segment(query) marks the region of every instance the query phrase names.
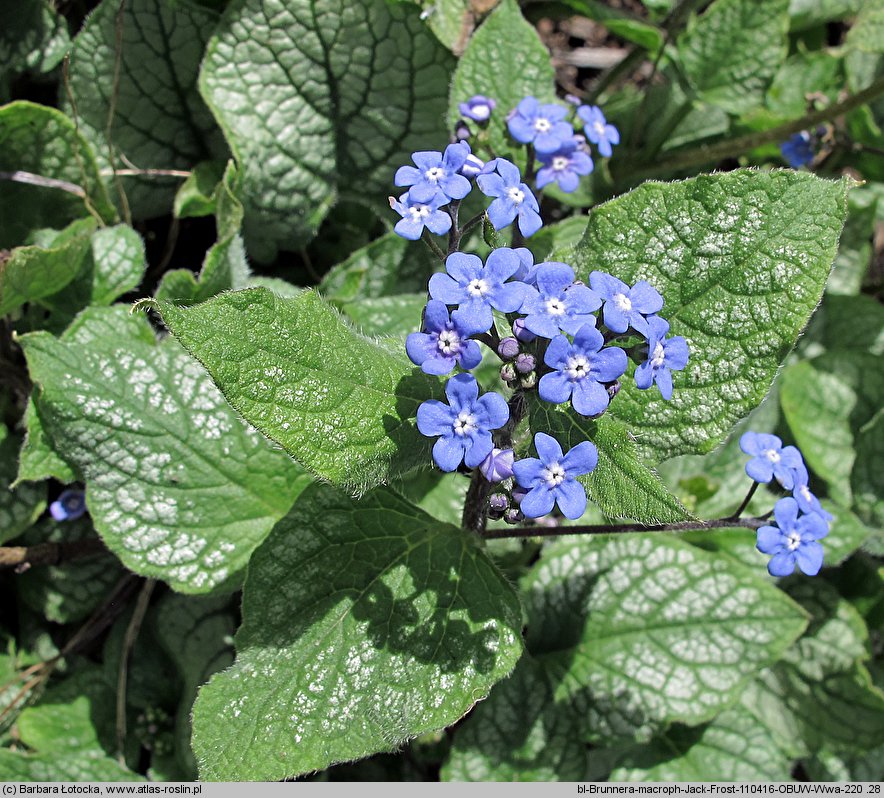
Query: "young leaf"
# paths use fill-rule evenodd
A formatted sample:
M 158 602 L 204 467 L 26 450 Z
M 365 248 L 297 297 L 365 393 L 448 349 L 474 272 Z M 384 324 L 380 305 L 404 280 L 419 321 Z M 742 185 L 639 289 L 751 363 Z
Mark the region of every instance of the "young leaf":
M 75 101 L 80 129 L 92 145 L 101 167 L 129 168 L 132 163 L 142 168 L 187 169 L 213 154 L 223 158 L 226 153 L 221 135 L 196 88 L 201 56 L 218 15 L 195 3 L 170 3 L 159 0 L 128 0 L 123 6 L 113 0 L 105 0 L 90 15 L 74 41 L 70 63 L 70 91 Z M 129 203 L 138 219 L 167 213 L 179 179 L 154 177 L 121 177 Z M 107 139 L 108 115 L 113 101 L 111 143 Z M 110 162 L 109 147 L 112 142 L 115 160 Z
M 684 335 L 692 352 L 686 370 L 672 374 L 675 388 L 671 402 L 663 401 L 655 388 L 640 392 L 628 374 L 610 412 L 620 418 L 636 437 L 639 453 L 654 463 L 678 454 L 707 452 L 714 448 L 736 421 L 757 405 L 767 392 L 779 366 L 817 304 L 830 269 L 845 216 L 848 181 L 833 182 L 789 170 L 764 173 L 742 170 L 668 184 L 647 183 L 627 194 L 593 210 L 584 240 L 576 249 L 573 264 L 585 281 L 593 269 L 603 269 L 630 283 L 645 278 L 661 292 L 666 303 L 660 314 L 672 323 L 671 335 Z
M 4 15 L 3 24 L 0 28 L 0 62 L 4 67 L 4 73 L 0 78 L 0 101 L 8 96 L 9 87 L 7 82 L 20 72 L 46 73 L 58 65 L 68 49 L 70 41 L 65 20 L 47 0 L 18 0 L 13 12 Z
M 240 0 L 229 5 L 207 48 L 200 77 L 201 92 L 218 119 L 242 170 L 242 196 L 246 211 L 245 232 L 255 257 L 271 257 L 277 245 L 294 249 L 310 240 L 340 192 L 362 202 L 376 195 L 379 205 L 389 193 L 395 168 L 409 161 L 412 151 L 430 149 L 445 142 L 439 121 L 444 109 L 452 58 L 420 20 L 417 9 L 405 4 L 390 4 L 380 0 L 295 0 L 282 6 L 269 0 Z
M 536 29 L 525 20 L 515 0 L 504 0 L 473 35 L 456 69 L 451 85 L 449 108 L 449 121 L 452 126 L 461 118 L 458 105 L 475 95 L 483 95 L 495 99 L 497 104 L 492 114 L 488 131 L 490 145 L 500 157 L 512 151 L 514 145 L 505 132 L 505 118 L 525 96 L 533 96 L 542 102 L 551 102 L 555 99 L 554 72 L 546 46 L 541 41 Z
M 555 700 L 573 704 L 584 721 L 584 736 L 591 740 L 618 740 L 658 731 L 674 721 L 693 725 L 709 720 L 737 699 L 746 680 L 762 667 L 776 660 L 805 627 L 806 615 L 762 576 L 670 537 L 639 535 L 563 539 L 549 547 L 523 583 L 528 607 L 528 647 L 556 679 Z
M 276 780 L 398 747 L 408 738 L 452 724 L 487 694 L 493 684 L 512 670 L 521 653 L 520 610 L 516 594 L 468 534 L 435 520 L 391 492 L 377 489 L 356 503 L 328 486 L 311 487 L 253 556 L 243 592 L 243 625 L 236 638 L 237 662 L 201 689 L 194 710 L 194 746 L 203 779 Z
M 16 454 L 20 444 L 20 439 L 10 433 L 5 425 L 0 422 L 0 544 L 12 539 L 28 528 L 36 520 L 46 507 L 46 487 L 44 483 L 20 485 L 13 489 L 9 489 L 15 479 L 16 465 Z
M 787 54 L 788 10 L 789 0 L 768 0 L 761 4 L 755 0 L 716 0 L 701 16 L 693 18 L 687 29 L 677 42 L 682 70 L 703 100 L 735 114 L 747 112 L 763 102 L 764 92 Z
M 120 296 L 138 287 L 144 274 L 146 264 L 145 257 L 144 243 L 137 231 L 125 224 L 101 229 L 93 234 L 91 243 L 94 266 L 94 270 L 91 303 L 97 305 L 109 305 Z
M 538 400 L 530 402 L 530 426 L 534 432 L 543 431 L 554 436 L 566 451 L 585 440 L 590 440 L 598 447 L 599 461 L 594 471 L 578 480 L 586 487 L 588 496 L 608 516 L 614 518 L 627 518 L 648 524 L 682 521 L 691 516 L 653 472 L 638 459 L 635 445 L 623 424 L 607 415 L 595 421 L 580 415 L 570 407 L 557 407 Z
M 197 363 L 171 339 L 157 346 L 126 335 L 125 324 L 110 325 L 104 313 L 92 325 L 88 311 L 60 341 L 43 332 L 21 337 L 31 376 L 38 388 L 35 400 L 39 416 L 54 449 L 82 475 L 87 484 L 87 503 L 97 530 L 111 550 L 134 572 L 163 579 L 182 592 L 206 592 L 223 584 L 232 584 L 251 554 L 309 480 L 302 470 L 239 419 Z
M 362 491 L 429 461 L 429 440 L 417 431 L 415 417 L 420 403 L 441 393 L 441 382 L 420 372 L 405 356 L 354 333 L 315 292 L 305 292 L 292 300 L 278 297 L 266 289 L 257 288 L 221 295 L 198 306 L 183 308 L 160 302 L 160 311 L 171 332 L 207 369 L 230 403 L 250 422 L 321 478 Z

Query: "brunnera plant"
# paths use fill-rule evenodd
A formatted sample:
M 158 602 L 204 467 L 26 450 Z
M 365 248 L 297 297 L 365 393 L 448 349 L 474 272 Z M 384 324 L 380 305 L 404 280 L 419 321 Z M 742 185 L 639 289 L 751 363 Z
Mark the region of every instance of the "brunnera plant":
M 142 778 L 146 751 L 152 779 L 281 780 L 411 746 L 412 756 L 369 759 L 351 778 L 538 779 L 786 779 L 799 759 L 812 778 L 863 774 L 884 741 L 884 696 L 865 667 L 881 597 L 875 545 L 855 555 L 882 515 L 873 465 L 881 458 L 879 305 L 862 291 L 875 205 L 848 205 L 862 190 L 850 174 L 884 180 L 868 157 L 880 144 L 881 53 L 865 13 L 848 26 L 843 53 L 814 50 L 812 31 L 844 14 L 730 0 L 600 18 L 658 78 L 641 87 L 604 72 L 577 97 L 557 86 L 549 51 L 515 0 L 502 0 L 481 21 L 445 3 L 331 2 L 235 0 L 229 4 L 102 0 L 70 41 L 65 19 L 37 0 L 9 75 L 59 81 L 60 110 L 21 100 L 0 107 L 0 212 L 3 406 L 0 513 L 4 564 L 22 566 L 11 587 L 23 610 L 18 626 L 4 625 L 6 685 L 0 732 L 16 725 L 0 771 L 7 779 Z M 178 231 L 211 231 L 198 271 L 179 253 Z M 150 218 L 172 216 L 164 252 L 152 252 Z M 58 712 L 77 734 L 57 735 Z M 715 171 L 724 159 L 740 156 L 740 167 Z

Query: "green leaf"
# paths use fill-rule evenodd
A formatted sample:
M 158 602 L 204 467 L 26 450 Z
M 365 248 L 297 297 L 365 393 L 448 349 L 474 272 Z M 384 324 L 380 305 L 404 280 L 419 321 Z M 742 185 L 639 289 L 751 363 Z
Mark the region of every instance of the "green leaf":
M 645 746 L 637 747 L 620 760 L 609 778 L 613 781 L 694 782 L 714 780 L 719 781 L 785 782 L 791 779 L 791 761 L 778 746 L 777 737 L 768 729 L 738 705 L 721 713 L 710 724 L 693 728 L 677 725 Z
M 375 0 L 297 0 L 282 7 L 271 0 L 239 0 L 229 6 L 208 46 L 200 76 L 201 92 L 218 119 L 242 171 L 242 197 L 246 212 L 245 231 L 251 253 L 270 259 L 276 246 L 293 249 L 308 243 L 339 195 L 364 202 L 376 194 L 379 207 L 390 190 L 395 169 L 408 161 L 412 152 L 442 146 L 445 136 L 439 121 L 445 107 L 452 58 L 424 26 L 415 7 Z
M 73 280 L 84 267 L 90 244 L 90 236 L 95 226 L 94 219 L 84 219 L 73 222 L 65 229 L 46 238 L 42 237 L 45 244 L 24 246 L 12 250 L 5 262 L 0 258 L 0 318 L 28 302 L 42 299 L 58 292 Z
M 33 568 L 18 576 L 16 583 L 20 600 L 51 622 L 63 624 L 84 620 L 111 591 L 124 572 L 117 559 L 108 554 L 102 554 L 73 562 Z M 90 518 L 85 517 L 75 521 L 59 523 L 50 518 L 41 521 L 25 534 L 22 544 L 30 546 L 46 542 L 71 542 L 96 537 Z
M 769 727 L 780 742 L 794 756 L 805 756 L 823 749 L 839 752 L 856 753 L 884 744 L 884 694 L 872 684 L 869 674 L 859 660 L 867 658 L 867 632 L 861 618 L 853 607 L 825 583 L 805 583 L 793 592 L 796 599 L 813 612 L 813 620 L 805 635 L 787 652 L 782 662 L 764 671 L 748 686 L 742 702 L 756 718 Z
M 545 260 L 556 260 L 570 263 L 573 251 L 583 238 L 589 219 L 583 215 L 574 215 L 566 218 L 558 222 L 544 226 L 527 241 L 526 245 L 534 256 L 535 262 L 541 262 Z
M 554 704 L 552 686 L 542 668 L 531 657 L 521 658 L 513 674 L 495 686 L 488 699 L 474 708 L 466 720 L 457 727 L 449 757 L 442 769 L 442 781 L 483 781 L 507 782 L 518 781 L 582 781 L 587 771 L 587 746 L 579 739 L 579 724 L 568 706 Z
M 827 22 L 852 17 L 861 9 L 866 0 L 790 0 L 789 9 L 789 14 L 791 18 L 791 30 L 796 31 L 814 27 Z
M 360 299 L 377 298 L 405 293 L 426 291 L 428 279 L 440 264 L 437 258 L 422 244 L 406 240 L 394 233 L 388 233 L 350 255 L 345 261 L 332 268 L 324 277 L 318 289 L 326 299 L 337 304 Z
M 652 54 L 656 53 L 663 44 L 664 35 L 662 30 L 645 19 L 627 11 L 617 8 L 613 8 L 600 0 L 563 0 L 564 3 L 579 14 L 602 24 L 610 33 L 627 41 L 634 43 L 647 50 Z
M 813 335 L 826 350 L 860 349 L 877 356 L 884 355 L 884 306 L 869 295 L 844 296 L 827 294 L 805 337 Z
M 677 40 L 682 71 L 703 100 L 739 115 L 762 103 L 764 93 L 787 53 L 788 0 L 769 0 L 761 4 L 754 0 L 716 0 L 701 16 L 692 18 L 685 33 Z
M 486 695 L 493 684 L 512 670 L 521 653 L 519 599 L 469 534 L 435 520 L 389 491 L 377 490 L 356 503 L 329 487 L 315 486 L 308 490 L 251 559 L 243 597 L 243 625 L 236 638 L 237 660 L 232 668 L 216 676 L 200 692 L 195 706 L 193 744 L 203 780 L 276 780 L 398 747 L 407 739 L 453 723 Z
M 585 237 L 572 262 L 583 280 L 600 267 L 629 283 L 645 278 L 661 292 L 666 303 L 661 313 L 672 325 L 671 334 L 685 336 L 692 356 L 685 370 L 673 374 L 675 389 L 671 402 L 662 401 L 656 388 L 639 392 L 628 372 L 611 410 L 636 436 L 639 453 L 654 463 L 677 454 L 710 452 L 736 422 L 762 400 L 778 368 L 818 302 L 834 256 L 846 209 L 847 181 L 831 182 L 789 170 L 764 173 L 741 170 L 668 184 L 649 183 L 593 210 Z
M 178 218 L 188 218 L 209 216 L 214 214 L 216 210 L 216 203 L 215 192 L 225 172 L 225 165 L 219 161 L 205 161 L 199 163 L 194 167 L 190 176 L 186 178 L 176 193 L 173 208 L 174 215 Z
M 471 6 L 470 0 L 419 0 L 419 4 L 423 9 L 421 17 L 443 45 L 457 55 L 461 54 L 468 39 L 475 25 L 475 19 Z M 491 0 L 491 5 L 495 4 L 498 0 Z
M 95 266 L 93 280 L 91 303 L 98 305 L 109 305 L 120 296 L 136 289 L 141 281 L 146 267 L 144 243 L 140 235 L 133 228 L 126 225 L 119 225 L 97 230 L 92 237 L 92 253 Z
M 838 294 L 855 295 L 859 293 L 868 273 L 872 254 L 872 241 L 876 224 L 876 212 L 880 200 L 863 188 L 850 194 L 848 203 L 849 211 L 839 246 L 834 268 L 826 287 L 827 295 Z
M 144 781 L 144 777 L 131 771 L 103 752 L 93 750 L 61 754 L 47 754 L 31 755 L 0 748 L 0 779 L 5 781 L 26 782 L 93 782 Z
M 21 171 L 70 184 L 85 193 L 85 197 L 55 188 L 18 182 L 5 182 L 0 197 L 0 248 L 10 248 L 22 243 L 31 231 L 39 228 L 58 227 L 88 214 L 88 202 L 99 216 L 108 221 L 114 219 L 114 211 L 107 198 L 92 151 L 71 120 L 58 110 L 19 100 L 0 108 L 0 171 L 13 172 Z
M 418 331 L 421 326 L 422 312 L 427 303 L 427 293 L 418 294 L 403 294 L 386 297 L 362 299 L 341 305 L 341 309 L 353 322 L 355 327 L 365 335 L 386 336 L 403 341 L 410 332 Z
M 782 378 L 781 403 L 786 420 L 809 467 L 827 482 L 832 499 L 848 507 L 852 504 L 850 477 L 856 457 L 855 448 L 861 437 L 860 431 L 880 407 L 880 399 L 884 392 L 884 378 L 879 357 L 852 349 L 848 350 L 832 350 L 814 359 L 793 364 L 785 369 Z
M 839 90 L 843 87 L 842 60 L 826 51 L 798 52 L 786 60 L 776 74 L 767 92 L 766 101 L 767 108 L 787 120 L 800 117 L 808 112 L 807 94 L 825 94 L 831 99 L 835 98 Z
M 12 489 L 11 486 L 15 480 L 17 456 L 20 441 L 18 437 L 10 434 L 6 426 L 0 422 L 0 544 L 12 539 L 30 526 L 40 515 L 46 507 L 46 484 L 24 484 Z
M 405 356 L 356 334 L 313 292 L 305 292 L 293 299 L 286 299 L 260 288 L 224 294 L 198 306 L 183 308 L 160 302 L 162 317 L 174 335 L 209 371 L 216 384 L 241 415 L 321 478 L 362 491 L 429 461 L 429 441 L 417 431 L 415 419 L 420 402 L 440 394 L 440 382 L 421 373 Z
M 653 471 L 647 468 L 638 458 L 635 445 L 624 425 L 607 415 L 595 420 L 580 415 L 570 407 L 562 409 L 533 398 L 529 407 L 531 429 L 535 432 L 544 431 L 556 438 L 565 451 L 586 440 L 592 441 L 598 449 L 599 461 L 595 471 L 578 479 L 586 487 L 588 496 L 608 516 L 614 518 L 627 518 L 648 524 L 682 521 L 692 516 L 668 490 Z
M 177 667 L 183 683 L 178 710 L 175 715 L 175 753 L 178 766 L 182 769 L 185 780 L 195 780 L 198 774 L 196 761 L 191 748 L 191 712 L 199 687 L 217 672 L 230 666 L 233 661 L 232 639 L 236 628 L 236 618 L 229 597 L 186 597 L 169 593 L 158 603 L 155 621 L 158 639 Z
M 570 703 L 584 720 L 584 736 L 591 741 L 645 737 L 675 721 L 695 725 L 709 720 L 736 700 L 746 680 L 764 666 L 776 660 L 805 627 L 805 613 L 761 576 L 672 537 L 622 534 L 563 539 L 550 546 L 522 583 L 528 609 L 528 647 L 557 680 L 556 701 Z
M 880 54 L 884 52 L 884 2 L 880 0 L 866 0 L 863 4 L 855 21 L 847 36 L 846 45 L 864 52 Z
M 70 91 L 75 101 L 80 129 L 93 147 L 101 167 L 124 169 L 132 164 L 145 169 L 189 169 L 214 154 L 224 158 L 224 143 L 211 115 L 199 95 L 196 85 L 201 56 L 218 15 L 192 3 L 157 0 L 128 0 L 122 7 L 114 0 L 102 0 L 73 42 L 69 68 Z M 120 177 L 134 215 L 140 219 L 167 213 L 180 178 L 153 176 Z M 113 121 L 111 139 L 115 156 L 112 164 L 107 136 L 108 116 L 113 101 Z
M 46 479 L 53 478 L 64 484 L 68 484 L 77 480 L 77 475 L 69 464 L 65 462 L 55 450 L 45 433 L 32 397 L 30 397 L 25 413 L 25 421 L 27 432 L 19 456 L 18 473 L 14 484 L 27 481 L 37 482 Z
M 239 419 L 197 363 L 171 339 L 154 346 L 129 333 L 125 323 L 109 324 L 110 314 L 94 317 L 88 311 L 60 341 L 43 332 L 21 337 L 32 379 L 39 388 L 36 396 L 37 412 L 54 449 L 86 480 L 88 506 L 97 530 L 107 545 L 131 570 L 143 575 L 164 579 L 181 592 L 206 592 L 221 585 L 232 586 L 251 554 L 308 481 L 302 470 Z
M 67 51 L 70 41 L 65 19 L 57 13 L 47 0 L 20 0 L 16 3 L 14 11 L 4 15 L 3 24 L 0 28 L 0 61 L 4 66 L 5 74 L 0 79 L 0 97 L 6 97 L 9 87 L 5 84 L 17 73 L 27 71 L 38 73 L 48 72 L 59 64 Z
M 449 121 L 452 126 L 460 119 L 459 104 L 478 94 L 494 98 L 497 104 L 488 123 L 487 133 L 490 146 L 497 156 L 505 157 L 510 153 L 523 148 L 522 144 L 514 144 L 506 134 L 505 118 L 524 97 L 531 95 L 543 102 L 551 102 L 555 100 L 554 72 L 548 50 L 541 40 L 535 28 L 524 19 L 516 0 L 503 0 L 473 35 L 457 66 L 451 85 L 449 108 Z
M 860 429 L 856 442 L 856 457 L 851 475 L 851 489 L 857 511 L 866 522 L 879 529 L 884 528 L 884 497 L 881 490 L 881 475 L 884 471 L 884 413 L 879 411 L 874 418 Z

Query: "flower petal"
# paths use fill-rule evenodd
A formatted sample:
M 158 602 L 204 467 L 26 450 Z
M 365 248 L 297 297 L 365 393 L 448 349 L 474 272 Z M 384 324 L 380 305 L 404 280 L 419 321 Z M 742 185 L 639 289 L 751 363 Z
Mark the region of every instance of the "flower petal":
M 815 576 L 820 570 L 823 563 L 824 553 L 822 545 L 814 541 L 802 544 L 795 552 L 795 559 L 800 570 L 805 574 L 809 576 Z
M 440 437 L 433 446 L 433 458 L 438 467 L 443 471 L 448 472 L 455 471 L 463 460 L 464 454 L 464 450 L 462 442 L 464 439 L 454 435 L 446 437 Z
M 482 395 L 474 404 L 474 408 L 481 411 L 482 419 L 482 427 L 488 429 L 497 429 L 503 426 L 509 419 L 509 407 L 506 400 L 499 394 L 493 391 L 489 391 Z
M 586 510 L 587 500 L 585 489 L 580 483 L 574 480 L 566 480 L 554 489 L 555 499 L 563 515 L 568 519 L 575 520 L 581 517 Z
M 768 564 L 768 570 L 771 575 L 777 577 L 782 577 L 790 575 L 794 571 L 795 561 L 795 552 L 782 552 L 774 555 Z
M 602 412 L 607 408 L 610 401 L 610 397 L 607 391 L 601 384 L 590 377 L 587 377 L 575 384 L 572 396 L 572 404 L 575 411 L 584 416 L 594 416 Z
M 548 296 L 559 296 L 575 281 L 575 274 L 572 268 L 566 264 L 552 261 L 539 264 L 536 275 L 536 283 L 541 293 Z
M 450 417 L 453 421 L 456 414 L 462 409 L 468 409 L 472 407 L 478 396 L 479 387 L 475 378 L 470 374 L 458 374 L 447 381 L 445 388 L 445 392 L 451 407 Z
M 541 478 L 541 474 L 544 468 L 544 464 L 538 458 L 521 458 L 513 463 L 513 470 L 517 483 L 524 488 L 531 488 L 534 482 Z
M 574 477 L 592 472 L 596 468 L 598 461 L 598 451 L 595 445 L 589 441 L 583 441 L 572 448 L 565 456 L 562 460 L 561 464 L 569 477 Z
M 542 462 L 547 465 L 561 461 L 563 457 L 563 453 L 559 442 L 551 436 L 542 432 L 537 432 L 534 437 L 534 445 Z
M 757 539 L 756 546 L 757 550 L 768 555 L 772 555 L 778 551 L 784 544 L 784 537 L 780 529 L 774 526 L 763 526 L 757 530 Z
M 545 485 L 537 485 L 531 489 L 523 499 L 520 505 L 520 509 L 525 516 L 531 518 L 537 518 L 549 514 L 553 509 L 555 502 L 555 498 L 553 492 Z
M 491 452 L 493 448 L 493 443 L 491 433 L 485 430 L 479 430 L 467 438 L 466 450 L 464 458 L 465 464 L 470 468 L 475 468 L 479 466 Z
M 426 400 L 418 407 L 417 416 L 417 426 L 422 435 L 433 437 L 451 432 L 455 415 L 449 406 L 437 400 Z
M 456 282 L 453 278 L 446 274 L 438 273 L 434 273 L 430 278 L 428 286 L 431 297 L 448 305 L 458 305 L 467 295 L 465 289 Z
M 542 376 L 538 384 L 538 392 L 541 399 L 554 404 L 561 404 L 568 401 L 574 388 L 574 384 L 560 371 L 555 371 Z

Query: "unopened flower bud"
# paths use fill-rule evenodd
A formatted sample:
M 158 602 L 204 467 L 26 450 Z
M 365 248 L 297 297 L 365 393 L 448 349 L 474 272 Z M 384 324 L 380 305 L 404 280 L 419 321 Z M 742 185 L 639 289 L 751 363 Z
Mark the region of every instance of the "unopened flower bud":
M 621 384 L 619 380 L 616 380 L 610 384 L 606 387 L 607 393 L 612 400 L 619 392 L 621 388 Z
M 55 521 L 72 521 L 78 519 L 86 512 L 85 494 L 82 490 L 68 489 L 61 493 L 57 500 L 50 504 L 50 512 Z
M 531 389 L 535 387 L 537 383 L 537 377 L 536 372 L 533 371 L 521 377 L 519 381 L 522 388 L 525 389 Z
M 504 511 L 503 518 L 506 523 L 511 524 L 517 524 L 524 520 L 524 514 L 517 508 L 509 508 Z
M 509 502 L 506 495 L 502 493 L 495 493 L 490 496 L 488 504 L 489 508 L 489 515 L 491 518 L 498 519 L 503 517 L 504 511 L 508 509 Z
M 521 374 L 526 375 L 534 370 L 536 364 L 533 355 L 526 353 L 520 353 L 515 360 L 515 369 Z
M 498 355 L 504 360 L 508 361 L 516 358 L 520 351 L 519 343 L 517 339 L 513 337 L 506 337 L 500 341 L 497 350 Z
M 471 135 L 471 131 L 465 120 L 459 120 L 455 127 L 455 137 L 457 141 L 463 141 L 469 139 Z
M 524 343 L 529 343 L 535 339 L 536 335 L 527 329 L 524 324 L 524 319 L 519 318 L 514 321 L 512 325 L 513 334 L 516 339 Z
M 515 369 L 512 363 L 505 363 L 500 370 L 500 377 L 502 381 L 508 384 L 514 382 L 516 379 L 516 374 Z
M 512 449 L 505 449 L 493 448 L 491 452 L 480 465 L 480 469 L 482 473 L 489 482 L 500 482 L 513 476 L 514 453 Z

